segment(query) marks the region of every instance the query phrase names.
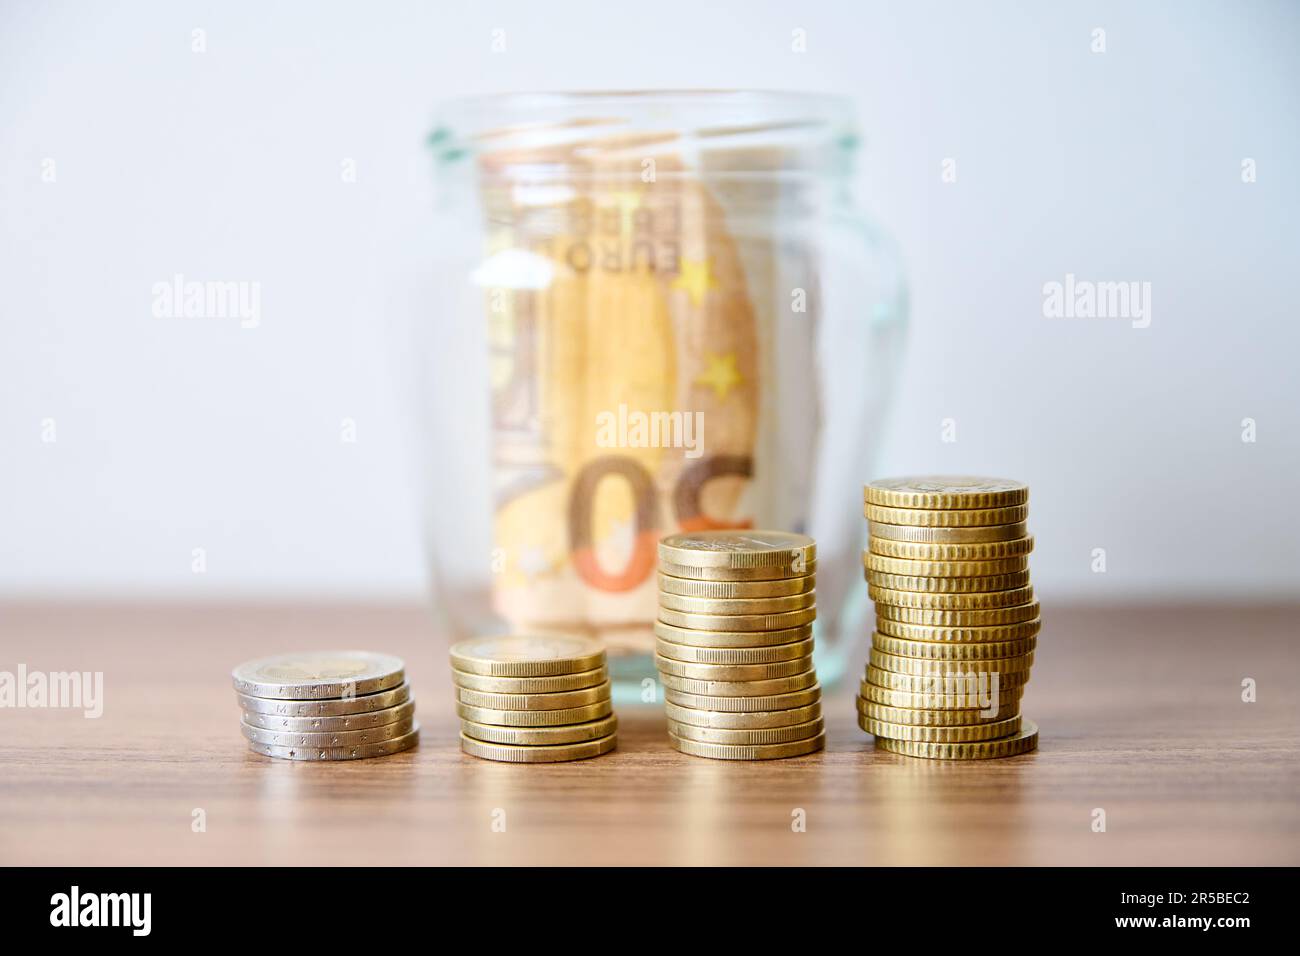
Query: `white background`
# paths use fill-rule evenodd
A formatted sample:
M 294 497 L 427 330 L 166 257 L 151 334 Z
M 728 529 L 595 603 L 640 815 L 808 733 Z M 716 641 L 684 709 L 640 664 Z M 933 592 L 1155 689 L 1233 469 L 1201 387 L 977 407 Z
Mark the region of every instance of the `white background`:
M 1097 600 L 1282 596 L 1300 592 L 1300 389 L 1297 385 L 1300 176 L 1300 4 L 1279 2 L 1110 4 L 563 2 L 509 3 L 2 3 L 0 30 L 0 593 L 12 596 L 419 596 L 426 581 L 406 420 L 391 379 L 393 315 L 430 314 L 430 167 L 423 143 L 438 99 L 471 92 L 678 87 L 794 88 L 852 95 L 866 140 L 860 191 L 864 206 L 897 237 L 907 259 L 913 315 L 902 390 L 890 421 L 879 472 L 968 471 L 1016 476 L 1031 482 L 1035 582 L 1043 596 Z M 262 326 L 155 320 L 150 287 L 176 274 L 262 283 Z M 1043 318 L 1042 285 L 1065 276 L 1152 282 L 1152 326 Z M 980 370 L 994 355 L 1018 371 L 991 381 Z M 357 420 L 357 444 L 339 443 L 339 420 Z M 1107 548 L 1108 574 L 1090 573 L 1092 548 Z M 208 551 L 208 574 L 190 573 L 193 547 Z M 957 419 L 958 442 L 940 442 L 940 421 Z M 1243 417 L 1258 421 L 1258 443 L 1240 441 Z M 940 163 L 955 158 L 958 182 L 940 182 Z M 791 52 L 792 29 L 807 30 L 807 53 Z M 1258 182 L 1240 181 L 1245 157 L 1257 162 Z M 490 52 L 494 28 L 506 30 L 507 52 Z M 343 159 L 356 160 L 357 183 L 341 182 Z M 41 442 L 42 420 L 56 421 L 57 443 Z M 191 52 L 193 29 L 206 31 L 207 52 Z M 1096 27 L 1106 30 L 1106 53 L 1090 52 Z M 58 180 L 41 181 L 49 158 Z

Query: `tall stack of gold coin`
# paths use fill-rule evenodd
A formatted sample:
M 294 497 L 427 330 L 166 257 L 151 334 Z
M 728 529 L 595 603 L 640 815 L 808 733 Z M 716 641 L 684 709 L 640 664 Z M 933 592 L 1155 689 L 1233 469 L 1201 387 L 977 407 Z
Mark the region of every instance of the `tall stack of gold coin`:
M 457 712 L 461 720 L 461 747 L 465 753 L 486 759 L 519 763 L 551 763 L 584 759 L 608 753 L 617 747 L 617 719 L 613 714 L 605 651 L 600 644 L 582 636 L 514 636 L 465 640 L 452 646 L 450 652 L 453 680 L 457 688 Z
M 812 660 L 815 607 L 815 543 L 808 536 L 770 531 L 703 531 L 670 535 L 659 542 L 659 613 L 655 628 L 658 671 L 665 690 L 669 735 L 674 746 L 683 753 L 717 759 L 759 760 L 797 756 L 820 750 L 825 745 L 819 686 Z
M 1026 529 L 1028 490 L 1023 483 L 1001 479 L 960 476 L 923 476 L 873 481 L 864 488 L 865 514 L 869 522 L 869 546 L 864 555 L 865 574 L 876 609 L 876 629 L 858 704 L 860 727 L 875 736 L 878 748 L 912 756 L 943 759 L 976 759 L 1010 756 L 1035 749 L 1039 729 L 1020 715 L 1020 699 L 1029 676 L 1041 620 L 1029 579 L 1028 556 L 1034 544 Z
M 244 663 L 233 669 L 232 678 L 242 712 L 241 731 L 253 751 L 276 758 L 321 761 L 358 759 L 383 756 L 410 749 L 418 744 L 419 726 L 414 719 L 415 704 L 405 679 L 403 662 L 394 656 L 358 651 L 326 651 L 282 655 Z

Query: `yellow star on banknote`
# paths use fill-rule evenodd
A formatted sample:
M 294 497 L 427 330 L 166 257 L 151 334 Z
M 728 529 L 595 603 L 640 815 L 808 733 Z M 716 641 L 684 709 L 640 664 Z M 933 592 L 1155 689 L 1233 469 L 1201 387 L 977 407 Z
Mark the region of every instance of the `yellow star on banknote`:
M 712 273 L 709 259 L 694 260 L 683 257 L 680 262 L 680 272 L 671 285 L 673 289 L 685 289 L 693 305 L 699 306 L 708 290 L 717 288 L 717 283 Z
M 695 380 L 695 384 L 707 386 L 713 388 L 719 400 L 725 400 L 731 389 L 743 383 L 743 379 L 736 367 L 736 357 L 734 353 L 719 355 L 710 353 L 705 356 L 709 367 Z

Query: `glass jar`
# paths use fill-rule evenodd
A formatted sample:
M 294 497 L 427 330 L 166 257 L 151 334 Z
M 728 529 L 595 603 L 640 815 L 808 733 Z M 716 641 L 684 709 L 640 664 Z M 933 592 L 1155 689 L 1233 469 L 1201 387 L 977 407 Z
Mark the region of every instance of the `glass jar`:
M 436 161 L 438 206 L 437 299 L 414 351 L 421 414 L 428 542 L 436 604 L 451 635 L 556 630 L 589 634 L 607 644 L 618 698 L 653 674 L 657 540 L 681 529 L 749 527 L 805 532 L 818 540 L 816 667 L 825 685 L 842 675 L 850 646 L 868 635 L 860 549 L 863 542 L 862 492 L 892 386 L 906 319 L 906 293 L 894 246 L 852 203 L 851 176 L 857 140 L 846 100 L 805 94 L 703 91 L 511 95 L 447 103 L 430 140 Z

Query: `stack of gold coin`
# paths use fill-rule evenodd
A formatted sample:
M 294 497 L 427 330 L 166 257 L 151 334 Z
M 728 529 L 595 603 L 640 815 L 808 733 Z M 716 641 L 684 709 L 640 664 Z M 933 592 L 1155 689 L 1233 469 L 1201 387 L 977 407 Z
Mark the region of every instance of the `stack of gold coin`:
M 870 534 L 863 567 L 877 615 L 870 656 L 858 702 L 859 726 L 876 737 L 877 748 L 908 755 L 944 759 L 975 759 L 1010 756 L 1035 749 L 1039 729 L 1020 715 L 1020 698 L 1029 677 L 1040 624 L 1039 607 L 1029 581 L 1028 558 L 1034 540 L 1026 531 L 1028 488 L 1017 481 L 967 476 L 926 476 L 878 480 L 865 486 L 864 499 Z
M 815 543 L 808 536 L 772 531 L 702 531 L 671 535 L 659 542 L 659 613 L 655 628 L 658 671 L 664 688 L 670 740 L 680 752 L 709 758 L 752 760 L 798 756 L 820 750 L 825 745 L 819 687 L 812 661 L 815 608 Z
M 383 756 L 410 749 L 418 743 L 419 727 L 414 718 L 415 703 L 406 680 L 401 658 L 361 651 L 325 651 L 282 655 L 244 663 L 233 669 L 232 678 L 242 712 L 241 730 L 251 749 L 267 756 L 298 760 L 349 760 Z
M 549 763 L 584 759 L 608 753 L 617 745 L 617 718 L 613 713 L 605 650 L 599 643 L 584 637 L 559 635 L 483 637 L 459 642 L 450 651 L 453 679 L 457 689 L 457 712 L 461 720 L 461 747 L 465 753 L 486 759 L 519 763 Z

